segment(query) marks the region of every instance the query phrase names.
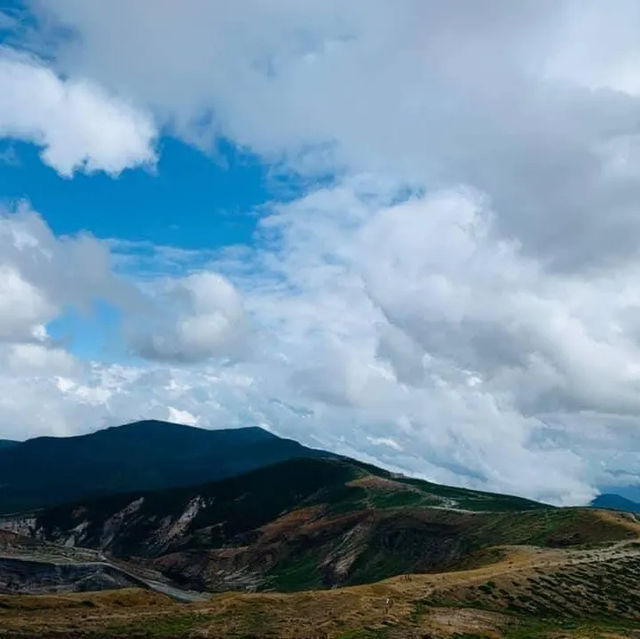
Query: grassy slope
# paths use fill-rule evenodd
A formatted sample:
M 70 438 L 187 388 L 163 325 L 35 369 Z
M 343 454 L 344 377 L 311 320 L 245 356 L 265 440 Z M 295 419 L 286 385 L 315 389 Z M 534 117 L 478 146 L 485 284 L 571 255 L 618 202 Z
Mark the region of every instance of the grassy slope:
M 424 480 L 395 475 L 383 469 L 354 460 L 348 460 L 364 473 L 397 483 L 394 493 L 401 493 L 407 497 L 416 491 L 422 495 L 422 499 L 412 502 L 412 504 L 453 506 L 459 509 L 465 509 L 475 511 L 516 511 L 548 508 L 546 504 L 515 496 L 474 490 L 437 484 Z M 403 503 L 397 503 L 389 505 L 410 505 Z

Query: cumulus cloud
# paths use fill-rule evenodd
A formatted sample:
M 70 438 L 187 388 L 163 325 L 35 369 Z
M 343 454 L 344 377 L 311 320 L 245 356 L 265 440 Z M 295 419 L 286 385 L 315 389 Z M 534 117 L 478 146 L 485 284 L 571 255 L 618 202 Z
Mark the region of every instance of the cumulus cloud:
M 634 0 L 616 0 L 606 11 L 600 2 L 529 0 L 517 3 L 421 0 L 302 3 L 286 0 L 229 4 L 199 0 L 184 5 L 147 0 L 96 5 L 79 0 L 33 1 L 44 25 L 65 25 L 76 37 L 58 39 L 50 51 L 58 68 L 68 73 L 86 75 L 155 109 L 157 116 L 186 140 L 208 149 L 214 136 L 222 135 L 270 159 L 284 159 L 296 169 L 351 173 L 372 170 L 439 189 L 466 183 L 491 198 L 498 234 L 517 238 L 527 252 L 555 269 L 574 270 L 606 266 L 635 253 L 640 222 L 635 212 L 638 198 L 637 113 L 640 99 L 637 80 L 639 11 Z M 611 166 L 626 166 L 625 171 L 610 171 Z
M 1 424 L 23 423 L 24 434 L 76 432 L 139 417 L 174 418 L 213 427 L 257 424 L 304 441 L 436 480 L 522 494 L 559 503 L 583 503 L 602 485 L 639 474 L 640 310 L 637 201 L 640 193 L 637 117 L 640 95 L 634 70 L 640 57 L 637 3 L 618 0 L 605 10 L 597 1 L 433 2 L 421 0 L 302 3 L 289 0 L 229 4 L 196 0 L 184 6 L 172 2 L 88 3 L 78 0 L 33 1 L 49 46 L 41 44 L 58 76 L 29 60 L 9 60 L 26 73 L 80 93 L 75 78 L 89 78 L 135 104 L 185 140 L 206 149 L 218 134 L 299 172 L 329 172 L 336 182 L 285 204 L 274 205 L 262 221 L 256 245 L 224 256 L 109 245 L 121 263 L 144 265 L 148 280 L 128 283 L 145 301 L 133 314 L 109 271 L 109 249 L 89 238 L 56 238 L 31 218 L 0 237 L 5 305 L 14 317 L 0 321 L 0 333 L 9 346 L 0 355 L 22 376 L 2 377 Z M 84 305 L 94 290 L 128 310 L 131 347 L 147 362 L 125 365 L 74 361 L 72 366 L 42 338 L 43 326 L 67 304 Z M 61 171 L 93 167 L 85 151 L 57 161 Z M 143 150 L 123 165 L 149 161 Z M 167 264 L 185 275 L 164 279 Z M 79 279 L 64 287 L 69 271 Z
M 46 300 L 39 290 L 23 278 L 13 266 L 3 265 L 0 268 L 0 325 L 0 338 L 36 338 L 41 330 L 43 321 L 51 319 L 54 314 L 54 306 Z
M 0 340 L 12 342 L 34 342 L 46 340 L 46 324 L 70 307 L 87 311 L 94 300 L 102 299 L 117 305 L 125 305 L 134 309 L 139 305 L 140 296 L 136 289 L 114 274 L 111 268 L 111 258 L 107 244 L 86 234 L 69 237 L 55 236 L 43 219 L 26 204 L 22 203 L 14 210 L 0 210 Z
M 521 492 L 554 501 L 587 499 L 601 470 L 602 458 L 597 446 L 580 448 L 580 432 L 555 443 L 555 429 L 565 433 L 583 412 L 600 415 L 601 437 L 611 414 L 638 414 L 639 350 L 628 335 L 618 333 L 618 322 L 638 301 L 628 288 L 612 295 L 609 281 L 596 282 L 546 272 L 515 243 L 502 241 L 492 233 L 493 215 L 485 200 L 474 191 L 459 189 L 429 195 L 417 194 L 394 204 L 397 193 L 375 193 L 375 179 L 320 191 L 278 209 L 264 224 L 271 241 L 275 231 L 279 241 L 268 244 L 259 262 L 268 280 L 247 297 L 247 307 L 271 332 L 268 337 L 276 345 L 266 390 L 295 411 L 279 415 L 276 422 L 334 443 L 347 441 L 355 450 L 368 450 L 373 457 L 445 481 L 463 477 L 468 484 Z M 630 287 L 635 279 L 635 268 L 616 276 Z M 603 296 L 610 297 L 606 313 L 592 314 Z M 379 442 L 391 438 L 396 445 L 381 453 Z
M 156 130 L 150 116 L 119 98 L 110 95 L 96 84 L 85 80 L 62 79 L 37 59 L 18 54 L 7 48 L 0 48 L 0 84 L 4 98 L 0 102 L 0 136 L 25 140 L 42 147 L 41 159 L 61 174 L 68 177 L 78 170 L 86 172 L 104 171 L 115 176 L 126 168 L 142 165 L 152 165 L 155 161 L 154 141 Z
M 174 423 L 184 424 L 194 426 L 199 422 L 198 418 L 194 416 L 190 413 L 188 411 L 176 409 L 170 406 L 168 408 L 169 416 L 169 420 Z
M 0 345 L 0 360 L 6 373 L 22 379 L 40 375 L 63 375 L 78 374 L 81 368 L 75 358 L 61 347 L 43 341 L 38 342 L 6 343 Z
M 214 357 L 233 358 L 239 356 L 245 347 L 248 335 L 242 300 L 239 294 L 228 280 L 216 273 L 202 272 L 164 282 L 163 290 L 156 296 L 156 307 L 159 311 L 146 327 L 133 338 L 136 349 L 141 356 L 150 359 L 180 362 L 192 362 Z
M 594 484 L 605 475 L 600 441 L 615 436 L 607 425 L 611 414 L 618 415 L 615 438 L 629 438 L 627 421 L 638 413 L 639 349 L 618 326 L 637 306 L 629 288 L 610 294 L 605 312 L 594 303 L 611 287 L 544 271 L 515 245 L 492 235 L 493 214 L 482 196 L 468 188 L 408 196 L 395 189 L 381 189 L 373 176 L 321 190 L 275 209 L 263 222 L 259 246 L 236 263 L 228 259 L 181 278 L 124 281 L 111 271 L 107 244 L 89 237 L 59 238 L 28 208 L 3 218 L 4 267 L 13 269 L 22 282 L 6 315 L 20 318 L 29 331 L 6 331 L 1 382 L 8 392 L 0 403 L 0 419 L 4 425 L 19 424 L 24 436 L 44 432 L 67 433 L 148 416 L 217 427 L 259 424 L 304 441 L 442 481 L 516 492 L 556 502 L 584 501 L 594 493 Z M 119 306 L 134 324 L 133 345 L 151 363 L 126 366 L 78 360 L 46 338 L 46 324 L 69 304 L 84 305 L 97 296 Z M 575 425 L 585 411 L 593 417 L 587 437 Z M 635 271 L 618 273 L 619 281 L 633 283 Z
M 158 278 L 152 283 L 126 279 L 115 272 L 109 243 L 85 234 L 69 237 L 55 235 L 43 219 L 25 203 L 13 211 L 3 211 L 0 217 L 0 385 L 3 391 L 0 401 L 0 426 L 4 436 L 22 438 L 43 434 L 72 434 L 96 427 L 148 416 L 194 424 L 200 421 L 203 407 L 193 392 L 196 386 L 212 382 L 215 375 L 203 372 L 181 374 L 179 370 L 147 368 L 144 364 L 126 367 L 79 359 L 49 336 L 48 324 L 73 308 L 89 314 L 95 301 L 106 302 L 120 310 L 137 331 L 143 323 L 147 330 L 144 340 L 141 332 L 132 333 L 141 355 L 150 359 L 190 362 L 217 357 L 227 360 L 240 354 L 246 345 L 247 327 L 241 296 L 225 278 L 213 272 L 200 272 L 169 280 Z M 213 401 L 204 415 L 210 424 L 211 406 L 221 406 Z

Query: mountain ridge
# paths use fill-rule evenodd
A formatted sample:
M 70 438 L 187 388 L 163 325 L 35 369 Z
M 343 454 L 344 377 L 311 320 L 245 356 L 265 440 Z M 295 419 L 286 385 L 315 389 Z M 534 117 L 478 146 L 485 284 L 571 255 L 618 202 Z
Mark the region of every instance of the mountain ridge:
M 306 447 L 291 439 L 281 438 L 258 427 L 211 430 L 153 420 L 145 420 L 71 437 L 39 437 L 0 448 L 0 514 L 40 508 L 66 502 L 132 490 L 152 490 L 212 481 L 287 459 L 330 454 Z
M 590 502 L 590 505 L 597 508 L 604 508 L 627 512 L 640 513 L 640 503 L 634 501 L 613 493 L 604 493 L 599 495 Z

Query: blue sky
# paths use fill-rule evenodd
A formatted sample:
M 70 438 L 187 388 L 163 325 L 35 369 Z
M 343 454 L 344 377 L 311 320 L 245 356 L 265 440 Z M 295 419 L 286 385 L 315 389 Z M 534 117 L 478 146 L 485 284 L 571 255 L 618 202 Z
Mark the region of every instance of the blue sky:
M 260 215 L 260 207 L 274 200 L 293 198 L 301 193 L 301 185 L 291 172 L 283 172 L 281 167 L 264 161 L 250 150 L 238 148 L 232 141 L 219 138 L 205 151 L 171 136 L 161 134 L 155 142 L 159 159 L 153 166 L 126 170 L 116 177 L 100 172 L 74 174 L 73 179 L 61 175 L 53 168 L 42 163 L 37 146 L 10 138 L 0 139 L 0 198 L 9 204 L 23 198 L 41 213 L 56 234 L 72 234 L 87 230 L 101 238 L 113 238 L 193 249 L 221 247 L 236 244 L 250 244 Z M 18 0 L 2 0 L 0 10 L 11 16 L 19 16 L 22 27 L 35 21 L 27 4 Z M 0 29 L 0 45 L 25 45 L 16 34 L 21 29 Z
M 145 241 L 193 249 L 250 242 L 255 228 L 259 206 L 278 196 L 278 185 L 269 175 L 269 169 L 254 156 L 240 152 L 228 143 L 214 154 L 206 155 L 194 148 L 170 137 L 162 137 L 157 144 L 160 150 L 158 165 L 152 169 L 135 169 L 126 171 L 116 179 L 103 173 L 76 176 L 72 179 L 66 178 L 42 163 L 35 146 L 15 141 L 5 142 L 1 151 L 7 154 L 11 148 L 11 161 L 0 162 L 0 189 L 5 200 L 27 199 L 37 211 L 41 211 L 55 233 L 71 234 L 88 229 L 98 237 Z
M 262 206 L 276 199 L 293 196 L 294 184 L 290 183 L 285 190 L 282 180 L 272 176 L 273 171 L 253 155 L 240 152 L 227 142 L 209 155 L 170 137 L 163 137 L 158 141 L 159 161 L 152 169 L 129 169 L 117 178 L 101 173 L 77 175 L 72 179 L 59 175 L 55 170 L 43 164 L 35 146 L 12 140 L 6 141 L 1 150 L 10 159 L 0 163 L 0 194 L 10 206 L 23 199 L 40 213 L 55 234 L 70 235 L 87 231 L 100 238 L 125 240 L 194 250 L 203 249 L 211 250 L 237 244 L 251 244 Z M 116 339 L 121 314 L 111 306 L 98 300 L 90 309 L 80 312 L 71 308 L 47 325 L 53 339 L 62 340 L 70 351 L 81 357 L 100 357 L 111 361 L 129 359 Z
M 79 433 L 140 418 L 167 419 L 209 428 L 260 425 L 282 435 L 440 482 L 519 494 L 559 504 L 584 503 L 608 485 L 635 496 L 640 485 L 640 254 L 637 249 L 640 160 L 637 130 L 640 8 L 624 1 L 611 10 L 598 2 L 446 3 L 421 0 L 245 3 L 53 0 L 0 2 L 0 438 Z

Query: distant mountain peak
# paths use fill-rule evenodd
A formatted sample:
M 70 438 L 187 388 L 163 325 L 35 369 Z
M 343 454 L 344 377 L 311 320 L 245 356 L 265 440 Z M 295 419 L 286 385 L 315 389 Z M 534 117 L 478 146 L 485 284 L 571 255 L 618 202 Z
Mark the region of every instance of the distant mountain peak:
M 98 429 L 91 434 L 120 432 L 133 431 L 163 431 L 177 429 L 210 430 L 201 427 L 160 420 L 151 419 L 147 420 L 138 420 L 121 424 L 109 426 L 105 428 Z
M 106 433 L 116 431 L 120 432 L 131 431 L 158 431 L 162 432 L 178 430 L 188 430 L 205 432 L 228 432 L 259 433 L 263 433 L 272 437 L 277 437 L 265 429 L 257 426 L 249 426 L 225 428 L 208 428 L 201 426 L 192 425 L 162 420 L 149 419 L 147 420 L 138 420 L 119 425 L 109 426 L 103 429 L 99 429 L 90 434 Z
M 101 432 L 146 429 L 152 430 L 157 429 L 166 429 L 181 428 L 201 430 L 210 430 L 201 427 L 162 420 L 149 419 L 147 420 L 137 420 L 121 424 L 109 426 L 103 429 L 99 429 L 94 432 Z
M 108 494 L 136 490 L 153 490 L 218 480 L 289 459 L 301 457 L 315 457 L 329 454 L 308 448 L 292 440 L 281 438 L 259 427 L 220 429 L 207 429 L 157 420 L 142 420 L 73 437 L 40 437 L 0 448 L 0 513 L 29 509 Z
M 628 512 L 640 513 L 640 503 L 635 502 L 620 495 L 611 493 L 606 493 L 600 495 L 593 499 L 590 505 L 594 507 L 625 511 Z

